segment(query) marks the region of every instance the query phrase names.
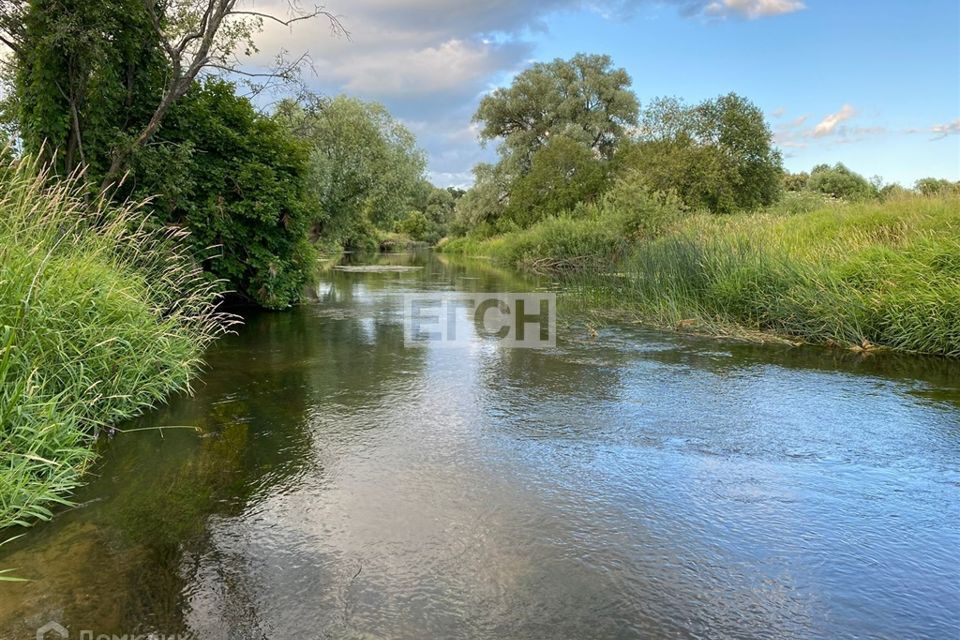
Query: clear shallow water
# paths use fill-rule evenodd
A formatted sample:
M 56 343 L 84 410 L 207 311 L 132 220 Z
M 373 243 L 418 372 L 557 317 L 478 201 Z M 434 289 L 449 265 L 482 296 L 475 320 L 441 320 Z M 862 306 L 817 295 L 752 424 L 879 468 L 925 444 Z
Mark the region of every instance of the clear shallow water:
M 198 425 L 202 431 L 166 430 L 119 435 L 106 445 L 97 478 L 77 496 L 81 505 L 0 550 L 0 567 L 18 567 L 29 583 L 0 586 L 0 638 L 32 637 L 36 628 L 52 619 L 78 633 L 189 633 L 198 638 L 806 638 L 815 637 L 958 638 L 960 630 L 960 364 L 930 359 L 856 356 L 823 350 L 749 346 L 613 326 L 592 335 L 574 311 L 562 310 L 559 346 L 551 351 L 506 350 L 486 339 L 462 349 L 404 346 L 399 296 L 410 290 L 520 290 L 537 287 L 479 263 L 455 266 L 423 254 L 382 259 L 425 268 L 411 273 L 333 273 L 317 286 L 317 300 L 290 313 L 258 315 L 209 354 L 210 369 L 193 398 L 178 400 L 129 426 Z

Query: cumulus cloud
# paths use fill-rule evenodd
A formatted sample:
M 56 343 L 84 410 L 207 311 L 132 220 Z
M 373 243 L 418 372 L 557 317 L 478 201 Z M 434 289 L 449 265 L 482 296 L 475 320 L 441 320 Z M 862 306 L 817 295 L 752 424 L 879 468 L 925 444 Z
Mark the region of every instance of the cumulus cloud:
M 852 105 L 844 104 L 838 112 L 829 114 L 812 127 L 805 127 L 809 115 L 802 115 L 778 126 L 774 132 L 774 141 L 783 148 L 805 148 L 814 143 L 831 144 L 850 144 L 887 133 L 887 128 L 878 125 L 852 126 L 846 124 L 858 115 L 858 111 Z
M 839 125 L 855 116 L 857 112 L 852 105 L 846 104 L 837 112 L 826 116 L 813 129 L 811 133 L 812 137 L 822 137 L 831 135 L 836 133 Z
M 261 52 L 251 60 L 251 67 L 269 68 L 277 51 L 287 51 L 292 57 L 308 52 L 314 70 L 305 79 L 312 89 L 331 96 L 342 92 L 381 102 L 407 124 L 429 122 L 429 126 L 417 131 L 421 143 L 430 155 L 431 169 L 444 179 L 459 180 L 475 161 L 491 159 L 491 151 L 479 149 L 475 139 L 464 134 L 480 96 L 528 64 L 534 52 L 530 34 L 545 31 L 547 16 L 562 11 L 590 11 L 610 19 L 622 19 L 645 7 L 660 5 L 673 6 L 683 17 L 712 17 L 753 19 L 803 9 L 799 0 L 475 0 L 468 2 L 445 0 L 328 0 L 327 8 L 338 15 L 351 37 L 332 37 L 328 24 L 320 20 L 297 23 L 292 29 L 268 22 L 259 42 Z M 289 0 L 245 0 L 258 11 L 288 17 Z
M 805 4 L 799 0 L 713 0 L 706 5 L 703 11 L 706 15 L 722 17 L 733 16 L 755 19 L 796 12 L 805 9 Z

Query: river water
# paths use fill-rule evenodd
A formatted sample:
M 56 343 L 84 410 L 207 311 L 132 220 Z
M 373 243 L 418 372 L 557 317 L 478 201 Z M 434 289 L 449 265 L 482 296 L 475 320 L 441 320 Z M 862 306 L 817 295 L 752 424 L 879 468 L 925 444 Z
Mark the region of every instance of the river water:
M 561 306 L 557 347 L 549 350 L 508 349 L 490 337 L 475 337 L 462 347 L 405 346 L 401 317 L 402 294 L 420 291 L 515 291 L 547 286 L 501 272 L 482 262 L 457 264 L 423 253 L 382 257 L 380 261 L 423 267 L 402 273 L 328 273 L 316 287 L 314 300 L 291 312 L 253 315 L 243 328 L 214 347 L 194 397 L 178 399 L 126 427 L 199 426 L 121 434 L 108 441 L 91 483 L 75 497 L 79 505 L 0 549 L 0 568 L 14 567 L 31 582 L 0 585 L 0 638 L 30 638 L 48 620 L 63 624 L 74 638 L 90 634 L 174 634 L 203 639 L 396 638 L 960 638 L 960 365 L 945 360 L 848 354 L 824 349 L 750 345 L 654 332 L 629 325 L 591 327 L 575 309 Z

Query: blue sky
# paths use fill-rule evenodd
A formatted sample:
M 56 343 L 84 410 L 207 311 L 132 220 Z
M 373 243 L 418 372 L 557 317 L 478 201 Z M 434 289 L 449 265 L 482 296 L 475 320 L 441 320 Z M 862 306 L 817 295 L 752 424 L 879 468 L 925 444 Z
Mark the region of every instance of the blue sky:
M 467 184 L 472 164 L 493 154 L 479 146 L 469 120 L 480 98 L 535 61 L 569 57 L 578 52 L 611 54 L 616 64 L 627 69 L 642 104 L 657 96 L 674 95 L 691 103 L 732 91 L 748 97 L 764 111 L 790 171 L 809 170 L 814 164 L 839 161 L 864 174 L 908 185 L 927 175 L 960 180 L 960 4 L 955 0 L 876 1 L 804 0 L 545 0 L 474 0 L 468 3 L 437 0 L 353 0 L 341 9 L 331 0 L 328 7 L 343 17 L 352 39 L 335 39 L 318 27 L 265 35 L 291 51 L 298 46 L 310 51 L 318 71 L 310 80 L 316 90 L 329 94 L 346 93 L 382 102 L 415 131 L 429 154 L 431 177 L 439 184 Z

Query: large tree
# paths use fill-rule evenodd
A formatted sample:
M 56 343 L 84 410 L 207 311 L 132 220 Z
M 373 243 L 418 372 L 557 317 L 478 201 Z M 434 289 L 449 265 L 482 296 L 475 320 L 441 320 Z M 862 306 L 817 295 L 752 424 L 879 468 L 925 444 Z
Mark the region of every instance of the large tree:
M 553 137 L 564 136 L 580 143 L 604 157 L 610 158 L 618 141 L 632 125 L 637 123 L 638 101 L 630 89 L 631 78 L 623 68 L 614 68 L 610 56 L 578 54 L 569 60 L 558 59 L 547 63 L 537 63 L 517 76 L 511 86 L 497 90 L 483 99 L 474 118 L 481 126 L 480 135 L 483 140 L 503 139 L 502 152 L 513 161 L 520 172 L 528 170 L 534 154 Z
M 233 84 L 211 78 L 193 88 L 171 109 L 164 126 L 151 144 L 136 151 L 130 161 L 134 178 L 124 188 L 137 197 L 152 197 L 152 220 L 192 231 L 186 238 L 207 272 L 230 282 L 230 288 L 245 299 L 267 308 L 283 308 L 297 301 L 313 266 L 311 247 L 306 237 L 314 213 L 308 196 L 309 150 L 273 119 L 257 112 L 248 99 L 236 95 Z
M 635 170 L 651 189 L 676 193 L 688 206 L 718 212 L 750 210 L 776 201 L 782 187 L 782 160 L 780 152 L 773 146 L 773 137 L 760 109 L 743 97 L 731 93 L 690 107 L 675 98 L 654 99 L 644 112 L 636 141 L 624 148 L 618 162 L 625 170 Z
M 289 15 L 282 17 L 256 10 L 249 4 L 238 5 L 238 0 L 0 0 L 0 39 L 13 53 L 21 130 L 27 150 L 37 152 L 46 144 L 48 159 L 58 152 L 57 168 L 68 172 L 86 164 L 105 188 L 113 185 L 128 167 L 134 152 L 152 140 L 175 104 L 184 97 L 203 73 L 220 73 L 289 78 L 306 58 L 279 59 L 277 67 L 262 74 L 243 69 L 243 58 L 257 50 L 255 37 L 267 20 L 287 24 L 324 15 L 336 31 L 343 31 L 337 18 L 321 8 L 303 12 L 292 3 Z
M 331 99 L 315 99 L 305 105 L 286 100 L 280 104 L 275 117 L 310 146 L 310 185 L 320 214 L 315 223 L 315 232 L 351 245 L 366 241 L 373 228 L 390 229 L 408 213 L 423 176 L 426 160 L 412 133 L 392 117 L 382 105 L 341 96 Z
M 578 204 L 592 201 L 598 198 L 608 186 L 609 164 L 596 156 L 592 150 L 571 139 L 561 136 L 552 139 L 549 143 L 534 154 L 529 172 L 515 179 L 510 189 L 509 200 L 505 214 L 506 218 L 522 227 L 527 227 L 546 217 L 557 215 L 573 210 Z

